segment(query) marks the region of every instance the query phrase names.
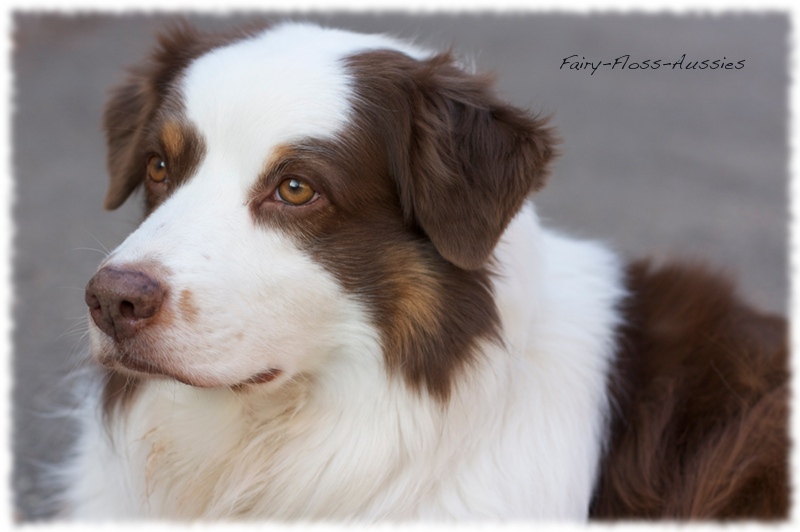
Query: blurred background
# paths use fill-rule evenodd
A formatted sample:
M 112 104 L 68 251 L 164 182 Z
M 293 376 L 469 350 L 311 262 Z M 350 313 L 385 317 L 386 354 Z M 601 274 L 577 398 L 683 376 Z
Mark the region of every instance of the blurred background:
M 629 257 L 680 258 L 704 261 L 738 279 L 742 295 L 762 310 L 786 315 L 788 301 L 787 254 L 788 230 L 788 17 L 783 15 L 673 16 L 574 15 L 519 13 L 508 15 L 315 14 L 292 17 L 367 32 L 386 32 L 437 48 L 451 48 L 474 61 L 479 70 L 496 72 L 499 93 L 514 104 L 551 115 L 564 143 L 549 184 L 535 198 L 543 222 L 577 236 L 604 240 Z M 13 487 L 18 520 L 47 519 L 54 487 L 42 473 L 48 464 L 59 463 L 74 435 L 68 418 L 58 414 L 71 406 L 65 378 L 84 356 L 86 319 L 83 289 L 102 257 L 136 227 L 140 214 L 136 199 L 112 214 L 101 210 L 107 180 L 101 115 L 108 89 L 123 79 L 123 68 L 139 61 L 151 48 L 154 33 L 170 19 L 166 16 L 53 15 L 16 13 L 13 20 L 13 145 L 15 234 L 13 264 Z M 596 63 L 630 55 L 629 62 L 676 62 L 685 53 L 684 66 L 696 61 L 745 62 L 739 70 L 625 69 L 571 70 L 561 63 L 572 54 Z M 231 17 L 187 16 L 202 27 L 225 29 L 257 18 L 284 18 L 261 13 Z

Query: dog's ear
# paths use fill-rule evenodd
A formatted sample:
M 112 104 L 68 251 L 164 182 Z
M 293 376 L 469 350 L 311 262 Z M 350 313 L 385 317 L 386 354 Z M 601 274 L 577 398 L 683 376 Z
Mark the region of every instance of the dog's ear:
M 152 133 L 148 128 L 162 104 L 172 82 L 191 61 L 209 49 L 213 44 L 209 37 L 200 34 L 184 21 L 178 21 L 158 34 L 158 45 L 146 61 L 130 69 L 127 80 L 112 91 L 104 112 L 103 123 L 107 144 L 107 165 L 110 177 L 110 183 L 104 205 L 109 211 L 118 208 L 145 178 L 146 136 Z
M 153 96 L 149 93 L 147 79 L 133 71 L 126 83 L 114 89 L 104 112 L 103 120 L 107 144 L 107 164 L 110 180 L 104 204 L 105 209 L 112 210 L 118 208 L 144 179 L 144 164 L 139 162 L 142 157 L 141 148 L 143 131 L 156 105 L 150 102 Z
M 500 101 L 492 94 L 490 77 L 468 74 L 455 65 L 449 54 L 442 54 L 422 63 L 413 75 L 415 84 L 406 172 L 400 172 L 399 187 L 405 215 L 418 223 L 444 258 L 462 269 L 478 269 L 484 264 L 506 227 L 531 192 L 543 186 L 555 151 L 556 140 L 553 131 L 546 126 L 546 121 Z

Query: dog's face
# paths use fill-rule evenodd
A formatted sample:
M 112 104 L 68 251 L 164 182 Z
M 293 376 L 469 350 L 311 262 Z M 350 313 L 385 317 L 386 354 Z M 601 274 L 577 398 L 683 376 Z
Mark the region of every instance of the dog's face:
M 409 384 L 446 397 L 451 373 L 465 362 L 475 339 L 492 335 L 497 321 L 485 267 L 497 240 L 530 191 L 542 185 L 552 150 L 552 137 L 542 122 L 494 99 L 485 80 L 462 72 L 447 55 L 430 57 L 387 38 L 354 34 L 303 25 L 285 25 L 221 42 L 178 27 L 162 39 L 160 49 L 113 94 L 105 114 L 111 183 L 105 206 L 116 209 L 137 186 L 144 189 L 147 217 L 138 229 L 108 257 L 87 287 L 87 301 L 94 324 L 91 333 L 93 357 L 108 367 L 138 374 L 158 374 L 200 387 L 277 383 L 300 374 L 312 376 L 372 343 L 379 345 L 388 369 L 402 372 Z

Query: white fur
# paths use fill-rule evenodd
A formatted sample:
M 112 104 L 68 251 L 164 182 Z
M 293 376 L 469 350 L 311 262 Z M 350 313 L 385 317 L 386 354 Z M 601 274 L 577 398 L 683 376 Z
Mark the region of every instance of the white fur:
M 275 147 L 307 135 L 334 135 L 348 121 L 350 82 L 337 59 L 356 50 L 399 45 L 389 40 L 289 24 L 255 38 L 213 52 L 192 63 L 181 83 L 188 115 L 204 137 L 208 151 L 195 176 L 162 205 L 105 262 L 116 265 L 152 260 L 167 267 L 172 294 L 190 290 L 201 312 L 194 322 L 179 314 L 162 342 L 172 364 L 215 389 L 201 389 L 165 379 L 145 380 L 130 411 L 104 428 L 97 403 L 91 404 L 70 474 L 75 480 L 67 495 L 71 517 L 78 519 L 164 517 L 187 518 L 313 518 L 366 519 L 586 518 L 603 440 L 608 405 L 605 390 L 619 316 L 616 306 L 623 295 L 620 264 L 615 255 L 596 243 L 576 241 L 541 229 L 532 206 L 526 206 L 512 222 L 495 251 L 498 273 L 493 282 L 503 330 L 503 345 L 483 343 L 476 365 L 461 375 L 447 405 L 411 391 L 401 379 L 387 376 L 378 332 L 361 303 L 345 293 L 333 277 L 279 232 L 254 225 L 245 204 L 246 193 Z M 226 387 L 272 367 L 284 371 L 278 380 L 237 393 Z M 104 336 L 92 325 L 93 349 L 103 349 Z M 268 87 L 268 98 L 242 89 L 249 86 Z M 255 56 L 276 68 L 251 69 Z

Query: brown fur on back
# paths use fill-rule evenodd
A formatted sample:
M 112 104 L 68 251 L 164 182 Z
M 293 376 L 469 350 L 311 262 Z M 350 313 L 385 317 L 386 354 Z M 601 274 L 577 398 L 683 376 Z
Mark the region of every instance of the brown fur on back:
M 625 308 L 627 322 L 621 332 L 621 353 L 610 384 L 613 416 L 612 429 L 591 513 L 594 518 L 757 519 L 786 518 L 789 506 L 788 445 L 787 423 L 788 405 L 787 333 L 785 320 L 756 312 L 737 300 L 729 283 L 698 267 L 672 266 L 657 268 L 644 261 L 630 265 L 627 280 L 632 293 Z

